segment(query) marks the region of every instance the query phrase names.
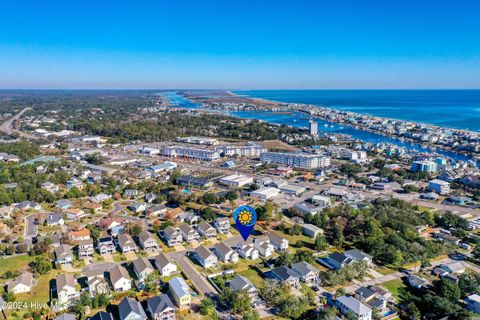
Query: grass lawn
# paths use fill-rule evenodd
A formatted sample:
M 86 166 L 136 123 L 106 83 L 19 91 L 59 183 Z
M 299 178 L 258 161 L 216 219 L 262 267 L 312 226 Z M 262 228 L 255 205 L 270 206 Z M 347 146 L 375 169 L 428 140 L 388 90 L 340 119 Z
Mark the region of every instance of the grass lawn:
M 389 268 L 385 266 L 379 266 L 374 269 L 374 270 L 378 272 L 383 275 L 387 275 L 392 274 L 398 271 L 395 270 L 390 268 Z
M 2 257 L 0 260 L 0 275 L 3 274 L 8 271 L 12 271 L 13 272 L 18 271 L 20 272 L 25 270 L 28 269 L 28 264 L 35 259 L 34 258 L 34 257 L 27 255 L 19 255 L 21 256 L 7 257 Z
M 262 287 L 264 283 L 264 279 L 253 269 L 247 269 L 245 270 L 237 273 L 245 277 L 251 281 L 253 285 L 254 285 L 258 288 Z
M 401 279 L 395 279 L 379 284 L 383 287 L 390 291 L 395 298 L 397 298 L 398 303 L 403 302 L 403 292 L 406 288 L 407 287 L 403 282 Z

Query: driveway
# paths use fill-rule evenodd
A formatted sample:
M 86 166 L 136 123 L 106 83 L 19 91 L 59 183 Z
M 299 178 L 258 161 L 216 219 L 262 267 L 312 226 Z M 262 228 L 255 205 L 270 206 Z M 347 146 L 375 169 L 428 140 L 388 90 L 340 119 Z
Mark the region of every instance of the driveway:
M 205 276 L 199 273 L 192 264 L 185 256 L 186 251 L 182 251 L 180 252 L 173 252 L 169 254 L 172 259 L 178 263 L 188 278 L 191 279 L 196 289 L 205 296 L 209 296 L 214 295 L 219 293 L 216 290 L 208 281 Z

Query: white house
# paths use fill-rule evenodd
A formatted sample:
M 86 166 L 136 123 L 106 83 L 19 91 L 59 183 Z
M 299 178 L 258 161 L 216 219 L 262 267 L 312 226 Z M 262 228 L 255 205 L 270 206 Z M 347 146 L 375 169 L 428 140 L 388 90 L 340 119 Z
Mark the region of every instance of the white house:
M 372 320 L 372 309 L 352 296 L 345 296 L 345 295 L 336 299 L 336 303 L 338 308 L 343 315 L 348 315 L 346 314 L 353 313 L 356 317 L 356 319 L 361 320 Z
M 198 262 L 205 268 L 209 268 L 214 267 L 217 265 L 218 261 L 217 256 L 210 251 L 209 249 L 204 246 L 200 246 L 195 249 L 195 257 Z
M 274 250 L 274 248 L 272 244 L 270 244 L 270 239 L 266 236 L 262 236 L 264 237 L 255 238 L 253 242 L 255 247 L 261 255 L 265 257 L 269 257 L 273 254 Z
M 131 279 L 126 269 L 120 265 L 116 265 L 116 266 L 112 268 L 109 272 L 109 276 L 111 284 L 114 290 L 118 292 L 122 292 L 127 291 L 131 289 Z
M 240 243 L 236 245 L 236 249 L 239 254 L 242 258 L 255 260 L 259 258 L 259 250 L 255 248 L 254 244 L 250 243 Z
M 8 283 L 7 288 L 7 292 L 16 294 L 19 293 L 25 293 L 30 292 L 32 288 L 36 283 L 35 279 L 33 278 L 33 274 L 27 271 L 23 272 L 18 276 L 10 282 Z
M 239 254 L 231 248 L 224 243 L 220 242 L 215 245 L 213 250 L 222 261 L 227 262 L 234 263 L 238 262 L 239 258 Z
M 79 298 L 79 293 L 76 289 L 75 280 L 72 274 L 66 273 L 57 275 L 56 280 L 56 290 L 58 299 L 58 303 L 62 305 L 67 305 Z
M 177 268 L 176 264 L 172 262 L 172 261 L 166 254 L 162 253 L 160 253 L 155 259 L 154 263 L 156 268 L 157 268 L 162 276 L 167 277 L 176 272 L 177 272 Z

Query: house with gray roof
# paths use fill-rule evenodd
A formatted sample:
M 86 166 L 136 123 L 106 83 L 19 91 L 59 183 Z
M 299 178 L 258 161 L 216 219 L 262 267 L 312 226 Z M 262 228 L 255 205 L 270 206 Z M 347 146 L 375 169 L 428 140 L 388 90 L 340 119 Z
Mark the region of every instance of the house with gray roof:
M 320 228 L 312 224 L 303 224 L 302 227 L 303 234 L 313 239 L 316 239 L 318 236 L 323 235 L 324 231 Z
M 173 277 L 169 282 L 169 292 L 173 299 L 177 305 L 177 306 L 181 308 L 190 305 L 192 296 L 191 295 L 190 289 L 183 278 L 177 277 Z
M 177 272 L 177 266 L 166 254 L 162 253 L 161 253 L 156 257 L 155 258 L 154 263 L 157 270 L 159 270 L 160 274 L 165 277 L 169 276 L 174 273 Z
M 284 283 L 286 282 L 295 288 L 300 288 L 300 275 L 291 269 L 285 266 L 284 266 L 273 269 L 270 273 L 271 277 L 271 278 L 279 282 Z
M 200 234 L 190 226 L 189 225 L 184 223 L 185 224 L 181 224 L 179 228 L 181 234 L 184 241 L 189 242 L 196 241 L 200 240 Z
M 119 303 L 118 307 L 119 319 L 122 320 L 147 320 L 147 316 L 143 308 L 140 303 L 132 298 L 126 297 Z
M 132 264 L 133 264 L 133 269 L 137 277 L 140 281 L 144 281 L 148 275 L 154 271 L 155 270 L 150 262 L 147 258 L 141 257 L 141 258 L 134 260 Z
M 98 239 L 97 242 L 97 248 L 100 254 L 103 255 L 112 254 L 117 251 L 112 237 L 108 236 L 107 237 L 103 237 Z
M 36 285 L 36 281 L 34 278 L 32 273 L 26 271 L 24 272 L 23 272 L 18 276 L 7 284 L 7 292 L 16 294 L 19 293 L 24 293 L 31 292 L 32 287 Z
M 74 258 L 72 250 L 72 246 L 67 244 L 61 244 L 54 249 L 55 257 L 55 263 L 64 264 L 69 264 L 73 262 Z
M 64 225 L 64 221 L 63 214 L 57 213 L 52 213 L 48 214 L 45 220 L 45 224 L 48 226 L 55 226 Z
M 284 238 L 273 232 L 271 232 L 267 235 L 270 241 L 270 243 L 274 248 L 276 251 L 280 252 L 288 250 L 289 244 L 288 240 Z
M 228 286 L 235 292 L 241 291 L 241 290 L 246 292 L 252 301 L 256 300 L 258 297 L 258 290 L 252 283 L 249 279 L 238 274 L 235 278 L 228 283 Z
M 80 259 L 92 257 L 94 253 L 94 244 L 92 239 L 88 239 L 86 240 L 81 240 L 78 245 L 78 256 Z
M 58 303 L 61 305 L 69 305 L 75 301 L 79 298 L 79 293 L 76 289 L 76 285 L 75 280 L 73 275 L 69 273 L 64 273 L 56 276 L 56 280 L 55 280 Z
M 205 238 L 214 238 L 217 236 L 217 232 L 215 228 L 205 221 L 203 220 L 197 225 L 197 229 L 201 236 L 202 236 Z
M 345 295 L 336 299 L 336 304 L 341 313 L 346 316 L 352 312 L 356 317 L 356 319 L 363 320 L 372 320 L 372 309 L 368 306 L 355 298 L 351 296 L 345 296 Z
M 155 252 L 159 251 L 160 249 L 159 245 L 157 241 L 152 235 L 152 234 L 145 230 L 143 230 L 138 236 L 138 241 L 141 247 L 145 250 L 149 250 Z
M 93 316 L 88 320 L 113 320 L 113 318 L 111 314 L 104 311 L 99 311 Z
M 224 234 L 228 234 L 230 231 L 230 223 L 229 218 L 225 217 L 218 217 L 214 222 L 214 226 L 217 230 L 219 232 Z
M 218 261 L 217 256 L 210 251 L 209 249 L 204 246 L 200 246 L 195 249 L 195 257 L 198 262 L 205 268 L 209 268 L 214 267 L 217 265 Z
M 175 315 L 175 307 L 169 296 L 166 294 L 161 294 L 161 295 L 150 298 L 147 301 L 147 310 L 151 318 L 155 320 L 175 320 L 176 316 Z
M 123 254 L 131 252 L 135 252 L 139 250 L 133 239 L 130 235 L 126 233 L 121 233 L 123 234 L 118 235 L 117 242 L 120 249 Z
M 120 265 L 117 265 L 108 271 L 109 275 L 110 282 L 114 291 L 121 292 L 127 291 L 131 289 L 131 279 L 126 269 Z
M 308 285 L 313 285 L 318 283 L 319 281 L 319 270 L 307 262 L 303 261 L 291 265 L 291 269 L 294 271 L 300 276 L 300 280 Z
M 182 242 L 182 236 L 180 232 L 173 227 L 171 226 L 169 226 L 164 230 L 163 235 L 168 245 L 168 246 L 172 246 L 176 244 L 181 244 Z
M 218 242 L 220 243 L 215 244 L 213 248 L 214 251 L 217 256 L 223 261 L 227 263 L 234 263 L 238 262 L 239 258 L 239 254 L 234 250 L 223 242 Z

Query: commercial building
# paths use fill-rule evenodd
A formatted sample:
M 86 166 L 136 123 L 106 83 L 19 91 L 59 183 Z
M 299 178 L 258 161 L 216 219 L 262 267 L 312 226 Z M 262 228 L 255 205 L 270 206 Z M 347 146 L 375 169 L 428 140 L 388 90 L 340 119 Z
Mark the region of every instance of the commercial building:
M 436 179 L 429 181 L 429 190 L 433 192 L 435 192 L 441 195 L 445 195 L 449 193 L 450 191 L 450 183 L 447 182 L 442 180 Z
M 259 200 L 265 201 L 270 199 L 279 195 L 280 191 L 279 189 L 271 187 L 264 187 L 250 193 L 250 196 L 254 198 L 261 199 Z
M 178 142 L 185 143 L 197 144 L 202 145 L 216 145 L 218 144 L 218 140 L 217 139 L 201 137 L 179 137 L 175 140 Z
M 270 152 L 261 153 L 260 160 L 265 163 L 270 163 L 289 166 L 300 168 L 309 169 L 313 169 L 321 167 L 326 167 L 330 165 L 330 158 L 320 155 L 310 154 L 292 153 Z
M 253 178 L 248 176 L 242 175 L 233 174 L 222 178 L 218 181 L 221 183 L 230 186 L 237 187 L 241 187 L 245 185 L 253 183 Z
M 160 153 L 164 156 L 175 157 L 183 157 L 201 160 L 208 161 L 214 161 L 219 159 L 221 157 L 217 151 L 208 149 L 195 148 L 183 146 L 170 146 L 162 149 Z
M 216 148 L 217 151 L 225 156 L 231 156 L 252 157 L 259 157 L 262 153 L 267 152 L 267 149 L 260 145 L 233 146 L 235 145 L 231 146 L 220 146 Z

